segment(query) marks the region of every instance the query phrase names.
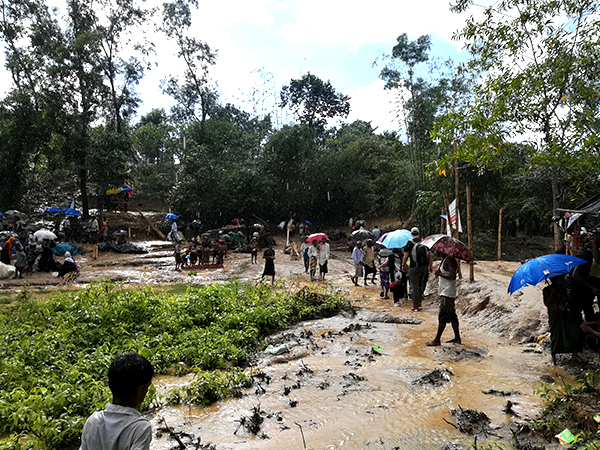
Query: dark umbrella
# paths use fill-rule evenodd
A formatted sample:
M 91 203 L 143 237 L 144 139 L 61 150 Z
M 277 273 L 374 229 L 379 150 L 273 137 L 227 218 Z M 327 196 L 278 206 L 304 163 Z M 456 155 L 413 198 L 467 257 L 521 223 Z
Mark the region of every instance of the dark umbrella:
M 17 210 L 7 210 L 9 211 L 5 211 L 4 215 L 11 217 L 22 217 L 26 215 Z
M 127 231 L 123 230 L 117 230 L 112 233 L 113 236 L 125 236 L 129 233 Z
M 361 228 L 352 232 L 351 235 L 353 239 L 362 240 L 371 239 L 375 236 L 369 231 Z
M 427 236 L 421 243 L 432 250 L 438 251 L 441 254 L 449 256 L 467 261 L 471 261 L 473 259 L 472 255 L 465 244 L 461 241 L 451 236 L 440 234 Z
M 535 285 L 542 281 L 552 277 L 565 274 L 578 265 L 587 263 L 587 261 L 573 256 L 562 254 L 549 254 L 528 261 L 516 270 L 511 279 L 508 289 L 508 293 L 510 294 L 528 285 Z

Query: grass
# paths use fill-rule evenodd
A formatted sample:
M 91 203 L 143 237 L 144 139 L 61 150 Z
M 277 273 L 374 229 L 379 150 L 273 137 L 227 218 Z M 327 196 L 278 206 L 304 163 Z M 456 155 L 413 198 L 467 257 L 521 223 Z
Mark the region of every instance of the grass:
M 181 284 L 157 291 L 148 288 L 127 290 L 125 285 L 103 282 L 93 284 L 84 290 L 38 295 L 25 290 L 0 307 L 0 437 L 0 449 L 62 449 L 78 441 L 85 419 L 111 399 L 106 380 L 107 366 L 116 354 L 126 351 L 135 351 L 149 358 L 158 373 L 174 373 L 187 366 L 196 373 L 196 381 L 189 386 L 174 390 L 160 400 L 150 394 L 145 404 L 192 402 L 203 405 L 236 393 L 252 382 L 243 370 L 250 356 L 261 344 L 268 334 L 301 320 L 330 316 L 351 306 L 344 297 L 334 292 L 325 293 L 313 288 L 305 288 L 297 292 L 239 283 L 198 287 Z

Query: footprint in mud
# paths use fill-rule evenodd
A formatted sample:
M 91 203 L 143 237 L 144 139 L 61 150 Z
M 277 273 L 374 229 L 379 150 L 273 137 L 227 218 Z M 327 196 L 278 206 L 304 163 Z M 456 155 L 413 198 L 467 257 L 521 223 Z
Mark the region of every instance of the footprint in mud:
M 438 352 L 438 356 L 443 356 L 447 358 L 454 363 L 461 361 L 468 360 L 480 360 L 485 358 L 488 353 L 488 350 L 481 348 L 473 346 L 460 345 L 458 346 L 444 346 L 440 347 L 436 351 L 437 354 Z

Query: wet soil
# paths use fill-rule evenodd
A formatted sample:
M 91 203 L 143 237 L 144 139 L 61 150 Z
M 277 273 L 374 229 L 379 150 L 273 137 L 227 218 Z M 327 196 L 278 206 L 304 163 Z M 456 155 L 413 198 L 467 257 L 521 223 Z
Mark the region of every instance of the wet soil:
M 474 267 L 475 281 L 469 283 L 469 267 L 463 263 L 457 305 L 461 326 L 462 344 L 444 344 L 438 348 L 424 346 L 436 333 L 438 303 L 434 279 L 427 288 L 423 311 L 412 313 L 408 303 L 394 308 L 391 300 L 380 298 L 380 288 L 376 283 L 355 288 L 350 281 L 352 267 L 349 253 L 334 249 L 325 282 L 311 282 L 302 262 L 282 253 L 280 244 L 276 251 L 276 289 L 296 289 L 310 284 L 346 292 L 357 312 L 303 323 L 270 338 L 272 349 L 285 343 L 290 350 L 280 354 L 258 353 L 251 364 L 258 381 L 241 398 L 224 400 L 204 409 L 189 404 L 161 409 L 150 414 L 156 435 L 152 445 L 153 450 L 176 448 L 179 444 L 169 437 L 164 424 L 190 438 L 188 448 L 196 448 L 197 438 L 204 444 L 212 443 L 217 449 L 363 449 L 369 447 L 384 449 L 438 449 L 449 443 L 468 445 L 473 443 L 473 435 L 459 430 L 454 411 L 475 410 L 490 419 L 478 441 L 493 440 L 509 444 L 513 432 L 541 411 L 544 401 L 533 392 L 542 382 L 573 383 L 586 367 L 599 364 L 591 354 L 584 355 L 585 363 L 575 367 L 566 355 L 559 357 L 559 367 L 550 366 L 550 356 L 543 345 L 548 333 L 547 314 L 542 302 L 541 286 L 529 287 L 510 297 L 506 292 L 510 277 L 520 263 L 480 261 Z M 250 255 L 229 252 L 222 269 L 195 268 L 190 271 L 174 271 L 173 244 L 156 240 L 135 242 L 149 251 L 144 255 L 126 255 L 103 253 L 95 261 L 91 256 L 92 246 L 86 246 L 87 255 L 75 257 L 82 270 L 74 283 L 76 288 L 103 278 L 135 286 L 186 283 L 201 285 L 239 280 L 259 283 L 263 265 L 250 263 Z M 57 288 L 58 280 L 51 274 L 34 274 L 26 278 L 30 288 L 51 290 Z M 161 376 L 154 381 L 160 392 L 191 381 L 191 375 L 183 377 Z M 16 293 L 23 289 L 23 280 L 2 280 L 3 292 Z M 259 415 L 261 419 L 256 434 L 242 424 Z M 451 327 L 447 327 L 442 342 L 453 337 Z

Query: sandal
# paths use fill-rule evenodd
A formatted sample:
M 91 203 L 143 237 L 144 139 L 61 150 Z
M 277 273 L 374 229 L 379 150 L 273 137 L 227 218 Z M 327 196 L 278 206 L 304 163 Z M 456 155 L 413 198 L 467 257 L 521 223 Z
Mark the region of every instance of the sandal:
M 438 341 L 430 341 L 425 344 L 425 345 L 429 347 L 437 346 L 441 346 L 441 343 Z

